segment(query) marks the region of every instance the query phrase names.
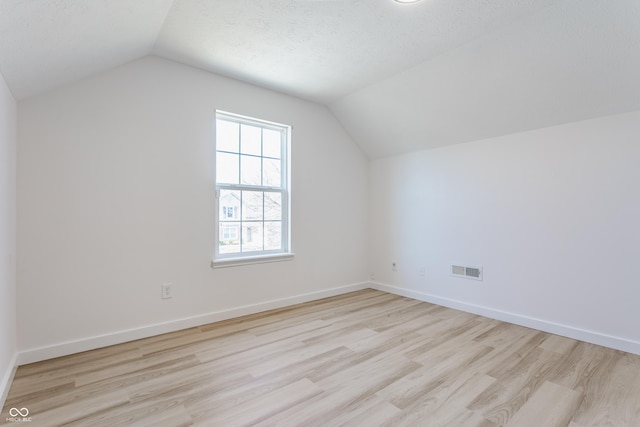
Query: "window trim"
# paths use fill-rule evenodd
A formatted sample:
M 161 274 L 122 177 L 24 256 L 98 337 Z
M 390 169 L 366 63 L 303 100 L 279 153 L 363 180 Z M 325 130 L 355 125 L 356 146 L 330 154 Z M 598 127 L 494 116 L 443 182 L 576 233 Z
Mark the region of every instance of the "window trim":
M 290 159 L 292 126 L 241 115 L 220 110 L 216 110 L 214 129 L 214 144 L 213 157 L 214 171 L 213 178 L 215 191 L 214 238 L 215 249 L 212 264 L 213 268 L 290 260 L 294 255 L 291 249 L 290 227 L 291 207 L 291 166 Z M 281 187 L 274 187 L 239 184 L 218 184 L 216 180 L 217 152 L 217 123 L 219 119 L 235 122 L 241 125 L 259 126 L 268 129 L 276 130 L 285 134 L 281 144 L 281 160 L 283 166 L 281 172 Z M 247 191 L 275 192 L 281 194 L 283 207 L 282 214 L 282 249 L 245 252 L 224 254 L 220 254 L 220 226 L 221 222 L 220 213 L 220 191 L 224 189 Z M 260 158 L 270 158 L 264 156 Z
M 212 268 L 224 268 L 245 265 L 268 263 L 285 261 L 289 261 L 293 259 L 295 254 L 291 251 L 286 253 L 279 253 L 255 256 L 216 259 L 212 260 Z

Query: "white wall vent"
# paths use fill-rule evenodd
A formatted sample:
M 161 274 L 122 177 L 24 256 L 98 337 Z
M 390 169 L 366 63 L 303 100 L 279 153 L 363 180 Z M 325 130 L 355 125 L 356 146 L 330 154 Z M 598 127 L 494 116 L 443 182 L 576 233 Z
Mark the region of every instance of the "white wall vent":
M 482 267 L 475 267 L 456 265 L 451 265 L 451 273 L 453 276 L 460 277 L 477 280 L 482 280 L 483 273 L 482 271 Z

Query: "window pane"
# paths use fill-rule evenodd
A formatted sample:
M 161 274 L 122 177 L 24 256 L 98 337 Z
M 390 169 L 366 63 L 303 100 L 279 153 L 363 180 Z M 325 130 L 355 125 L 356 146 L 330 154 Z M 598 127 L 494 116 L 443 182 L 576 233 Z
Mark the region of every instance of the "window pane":
M 268 123 L 229 113 L 216 112 L 216 140 L 215 151 L 216 155 L 215 174 L 218 193 L 216 218 L 219 222 L 215 225 L 219 240 L 216 254 L 221 255 L 219 259 L 250 256 L 264 251 L 277 252 L 288 250 L 288 232 L 285 226 L 289 223 L 288 192 L 287 187 L 289 174 L 287 162 L 288 132 L 289 127 Z
M 241 184 L 250 185 L 261 185 L 261 158 L 259 157 L 241 155 Z
M 232 223 L 228 222 L 226 223 L 220 223 L 219 228 L 219 251 L 221 254 L 236 253 L 240 252 L 240 223 Z
M 263 227 L 262 223 L 243 223 L 242 230 L 242 252 L 257 251 L 263 251 Z
M 241 125 L 241 154 L 250 154 L 260 156 L 262 155 L 261 148 L 261 128 L 247 125 Z
M 281 187 L 281 172 L 280 168 L 281 164 L 281 160 L 277 160 L 264 158 L 263 163 L 264 170 L 263 171 L 263 185 L 273 187 Z
M 263 129 L 263 156 L 268 157 L 277 158 L 281 158 L 281 132 L 269 129 Z
M 216 120 L 216 138 L 217 150 L 222 151 L 239 152 L 239 125 L 240 124 L 223 120 Z
M 242 191 L 242 220 L 263 220 L 263 192 L 246 191 Z
M 219 207 L 219 217 L 220 221 L 230 221 L 234 220 L 236 221 L 240 219 L 240 191 L 220 190 Z
M 216 179 L 217 183 L 230 184 L 239 184 L 239 157 L 237 154 L 233 154 L 218 152 L 216 155 Z
M 264 222 L 264 250 L 275 250 L 282 249 L 282 223 L 278 221 L 279 222 Z
M 264 195 L 264 220 L 282 220 L 282 196 L 280 193 L 276 193 L 266 192 Z

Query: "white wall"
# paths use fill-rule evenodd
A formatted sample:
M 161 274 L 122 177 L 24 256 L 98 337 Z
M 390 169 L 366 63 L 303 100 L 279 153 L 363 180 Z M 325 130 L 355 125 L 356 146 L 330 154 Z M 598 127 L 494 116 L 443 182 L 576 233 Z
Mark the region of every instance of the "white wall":
M 377 160 L 370 164 L 371 255 L 370 267 L 380 288 L 627 350 L 640 353 L 640 290 L 638 275 L 640 252 L 640 143 L 640 111 Z M 451 263 L 484 267 L 484 282 L 449 276 Z M 418 276 L 421 265 L 427 268 L 425 277 Z M 391 272 L 391 260 L 397 261 L 397 272 Z
M 24 362 L 84 348 L 64 343 L 256 304 L 293 297 L 364 282 L 367 277 L 366 243 L 367 235 L 368 161 L 325 107 L 154 57 L 147 57 L 124 66 L 19 104 L 18 191 L 18 348 L 29 355 Z M 296 255 L 293 261 L 219 269 L 209 267 L 214 247 L 213 128 L 216 109 L 292 125 L 292 247 Z M 160 300 L 160 284 L 165 281 L 174 282 L 174 299 Z M 52 346 L 52 351 L 29 351 Z M 98 339 L 100 345 L 112 342 Z
M 16 155 L 17 133 L 17 111 L 16 102 L 5 83 L 4 78 L 0 74 L 0 408 L 3 404 L 5 394 L 8 390 L 8 383 L 12 375 L 15 364 L 16 344 L 16 196 Z

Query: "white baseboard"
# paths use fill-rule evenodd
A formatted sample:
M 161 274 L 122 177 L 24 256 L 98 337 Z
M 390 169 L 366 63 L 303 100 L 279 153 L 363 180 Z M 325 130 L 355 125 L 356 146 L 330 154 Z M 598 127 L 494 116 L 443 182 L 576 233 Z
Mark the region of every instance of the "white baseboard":
M 12 382 L 18 365 L 18 354 L 14 352 L 14 354 L 8 365 L 6 370 L 0 381 L 0 412 L 3 408 Z
M 517 314 L 415 291 L 392 286 L 377 282 L 365 282 L 259 303 L 151 325 L 141 327 L 38 348 L 21 351 L 15 355 L 0 384 L 0 403 L 4 401 L 17 366 L 131 341 L 229 319 L 329 297 L 370 288 L 475 314 L 575 339 L 640 355 L 640 342 L 625 339 Z
M 622 338 L 544 320 L 482 306 L 480 306 L 416 291 L 405 289 L 376 282 L 369 282 L 370 288 L 398 295 L 455 309 L 514 324 L 527 327 L 554 334 L 635 354 L 640 356 L 640 342 L 629 340 Z
M 297 304 L 321 299 L 368 288 L 370 284 L 363 282 L 289 297 L 205 314 L 131 329 L 57 344 L 49 346 L 21 351 L 18 355 L 18 364 L 22 365 L 117 344 L 211 323 Z

